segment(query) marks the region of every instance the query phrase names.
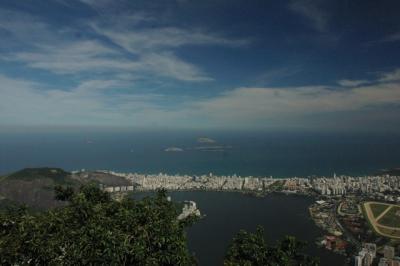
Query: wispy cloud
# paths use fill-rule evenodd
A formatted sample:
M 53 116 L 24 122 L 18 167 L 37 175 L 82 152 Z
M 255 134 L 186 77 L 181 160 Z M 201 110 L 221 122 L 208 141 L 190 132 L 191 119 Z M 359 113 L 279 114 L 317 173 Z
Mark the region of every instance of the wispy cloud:
M 16 61 L 25 63 L 27 67 L 41 69 L 58 74 L 77 74 L 87 72 L 95 73 L 109 71 L 132 71 L 138 68 L 138 64 L 129 60 L 124 59 L 121 54 L 111 49 L 96 41 L 86 40 L 81 41 L 67 42 L 52 45 L 37 45 L 37 48 L 30 52 L 16 52 L 2 58 L 12 61 Z
M 30 15 L 24 12 L 14 11 L 0 8 L 0 29 L 8 33 L 7 38 L 2 38 L 1 44 L 9 46 L 18 48 L 22 45 L 26 45 L 33 46 L 37 43 L 43 43 L 50 42 L 54 41 L 57 37 L 62 38 L 61 32 L 57 29 L 53 29 L 50 34 L 49 24 L 36 17 Z
M 224 93 L 217 97 L 195 103 L 195 109 L 200 111 L 215 125 L 235 126 L 240 125 L 244 127 L 261 127 L 276 126 L 283 127 L 294 125 L 317 128 L 328 126 L 325 122 L 315 126 L 315 116 L 322 118 L 329 118 L 330 126 L 334 127 L 335 123 L 343 123 L 342 117 L 345 112 L 348 123 L 344 126 L 352 129 L 356 126 L 368 127 L 375 123 L 380 124 L 379 120 L 386 119 L 391 106 L 397 106 L 400 101 L 400 81 L 393 79 L 389 82 L 383 82 L 380 78 L 370 81 L 371 85 L 356 84 L 357 82 L 350 83 L 352 88 L 348 88 L 349 82 L 345 82 L 345 86 L 341 87 L 323 86 L 314 86 L 279 88 L 261 87 L 262 88 L 246 87 L 238 88 Z M 394 77 L 399 70 L 383 75 L 387 77 Z M 374 119 L 368 119 L 372 111 Z M 399 118 L 391 122 L 397 123 Z
M 328 29 L 329 15 L 324 9 L 320 7 L 320 1 L 316 0 L 292 0 L 289 5 L 289 9 L 296 13 L 300 15 L 309 21 L 311 26 L 315 29 L 320 32 L 326 32 Z
M 400 118 L 394 114 L 400 100 L 400 81 L 395 77 L 400 69 L 389 73 L 385 73 L 365 85 L 343 86 L 311 86 L 278 88 L 280 87 L 245 87 L 235 88 L 215 96 L 204 99 L 189 98 L 181 99 L 175 95 L 173 108 L 164 105 L 167 96 L 162 94 L 138 93 L 132 94 L 125 90 L 129 85 L 117 80 L 87 80 L 68 90 L 41 90 L 39 83 L 15 79 L 0 75 L 0 92 L 2 96 L 0 100 L 0 119 L 2 123 L 49 124 L 70 124 L 136 126 L 143 127 L 157 125 L 163 127 L 187 127 L 262 128 L 275 127 L 284 128 L 293 126 L 318 129 L 335 126 L 339 124 L 348 129 L 355 129 L 375 127 L 383 127 L 385 122 L 398 126 Z M 108 91 L 118 89 L 118 93 L 110 95 Z
M 400 40 L 400 32 L 395 32 L 393 33 L 376 40 L 372 40 L 365 43 L 364 42 L 364 46 L 368 47 L 381 44 L 385 44 L 399 42 Z
M 385 82 L 392 82 L 396 81 L 399 82 L 400 80 L 400 69 L 397 69 L 391 72 L 383 73 L 382 72 L 380 80 L 378 81 Z
M 400 32 L 397 32 L 393 33 L 377 41 L 370 42 L 371 44 L 382 43 L 387 43 L 396 42 L 400 41 Z
M 131 74 L 152 80 L 154 76 L 163 77 L 181 81 L 199 82 L 214 80 L 206 72 L 199 67 L 179 57 L 174 53 L 174 49 L 186 45 L 207 45 L 240 46 L 246 44 L 246 40 L 232 40 L 214 34 L 201 31 L 190 31 L 175 27 L 136 27 L 137 23 L 152 20 L 152 18 L 140 13 L 136 14 L 129 13 L 113 17 L 111 22 L 98 18 L 88 21 L 82 21 L 80 27 L 93 28 L 92 37 L 75 38 L 80 29 L 68 28 L 57 28 L 37 18 L 22 12 L 0 10 L 1 15 L 0 22 L 0 27 L 8 31 L 15 40 L 9 40 L 15 48 L 15 43 L 22 42 L 31 49 L 17 50 L 3 55 L 0 59 L 24 63 L 29 68 L 45 70 L 57 74 L 90 74 L 106 73 L 110 75 L 115 74 L 119 76 Z M 86 2 L 92 6 L 106 5 L 109 1 L 91 2 Z
M 261 128 L 272 126 L 285 127 L 292 125 L 317 128 L 330 124 L 341 123 L 350 129 L 356 126 L 377 125 L 383 121 L 391 121 L 393 125 L 400 125 L 398 113 L 400 98 L 400 69 L 380 73 L 373 79 L 366 78 L 338 80 L 336 85 L 277 87 L 271 85 L 273 81 L 291 77 L 290 84 L 294 84 L 294 78 L 303 68 L 292 64 L 263 73 L 258 80 L 253 79 L 251 83 L 257 85 L 230 88 L 200 64 L 184 56 L 189 52 L 207 54 L 206 65 L 210 65 L 213 53 L 208 53 L 210 48 L 243 49 L 252 43 L 247 39 L 233 38 L 221 32 L 215 32 L 208 28 L 191 28 L 183 24 L 177 25 L 140 11 L 130 12 L 120 7 L 129 2 L 120 0 L 81 0 L 80 8 L 89 15 L 82 18 L 74 15 L 72 23 L 51 23 L 45 18 L 30 15 L 21 11 L 0 10 L 0 33 L 2 33 L 0 62 L 3 63 L 0 76 L 0 124 L 64 124 L 147 126 Z M 328 36 L 330 22 L 328 10 L 319 1 L 303 0 L 292 0 L 288 7 L 307 22 L 317 33 L 318 38 Z M 253 57 L 255 73 L 261 68 L 274 69 L 274 59 L 264 65 L 266 57 L 255 58 L 262 50 L 255 47 L 253 53 L 231 58 L 238 59 L 235 73 L 240 73 L 240 60 L 244 59 L 246 68 Z M 398 40 L 398 35 L 394 34 L 386 39 L 392 41 Z M 303 42 L 289 56 L 302 49 Z M 180 95 L 186 88 L 190 93 Z M 27 77 L 34 77 L 36 82 L 30 81 Z M 310 56 L 310 61 L 316 62 L 315 57 Z M 224 69 L 218 74 L 230 73 Z M 312 78 L 301 79 L 303 83 Z M 319 57 L 321 51 L 315 51 Z M 17 78 L 24 75 L 25 79 Z
M 175 48 L 186 45 L 211 45 L 234 46 L 240 46 L 248 44 L 248 40 L 233 40 L 197 30 L 187 30 L 173 27 L 159 28 L 155 29 L 151 28 L 136 30 L 126 30 L 127 27 L 117 30 L 113 27 L 109 28 L 101 28 L 97 25 L 93 25 L 93 28 L 100 34 L 107 37 L 116 44 L 124 48 L 128 51 L 135 53 L 149 51 L 160 50 L 170 48 Z
M 191 64 L 185 62 L 181 60 L 172 53 L 165 52 L 163 53 L 147 53 L 141 56 L 141 68 L 150 70 L 155 72 L 162 76 L 169 77 L 173 77 L 179 80 L 188 81 L 209 81 L 213 79 L 208 76 L 195 66 Z
M 365 80 L 356 80 L 342 79 L 337 82 L 340 86 L 345 87 L 356 87 L 362 85 L 367 84 L 371 81 Z
M 126 86 L 119 81 L 113 80 L 88 80 L 69 90 L 61 90 L 57 89 L 45 90 L 41 88 L 41 84 L 24 80 L 16 79 L 0 75 L 0 93 L 2 96 L 0 99 L 0 120 L 2 124 L 31 125 L 39 124 L 48 125 L 114 125 L 141 126 L 146 125 L 146 121 L 150 121 L 147 116 L 157 114 L 161 119 L 162 107 L 151 103 L 161 96 L 150 94 L 131 94 L 123 92 L 110 96 L 107 90 L 113 90 L 116 88 L 125 88 Z M 150 122 L 154 123 L 155 115 Z

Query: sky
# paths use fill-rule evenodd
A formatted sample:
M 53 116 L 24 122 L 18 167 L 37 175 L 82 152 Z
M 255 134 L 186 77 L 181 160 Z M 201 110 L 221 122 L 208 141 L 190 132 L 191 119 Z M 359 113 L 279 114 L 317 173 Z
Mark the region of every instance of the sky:
M 124 0 L 1 0 L 0 5 L 0 127 L 27 126 L 41 126 L 46 127 L 69 126 L 189 129 L 355 131 L 400 131 L 400 4 L 399 0 L 291 0 L 287 1 L 185 0 L 134 1 Z

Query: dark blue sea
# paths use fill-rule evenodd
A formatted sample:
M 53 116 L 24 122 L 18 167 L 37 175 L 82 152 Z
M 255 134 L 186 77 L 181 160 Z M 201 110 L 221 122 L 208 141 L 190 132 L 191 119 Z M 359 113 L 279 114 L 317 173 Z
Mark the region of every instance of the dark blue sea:
M 104 169 L 144 173 L 194 174 L 209 174 L 231 175 L 268 176 L 279 177 L 321 175 L 332 176 L 334 172 L 338 174 L 361 175 L 372 173 L 384 168 L 400 167 L 400 135 L 389 134 L 309 133 L 269 132 L 258 133 L 244 132 L 216 132 L 159 130 L 159 131 L 95 130 L 61 129 L 44 132 L 40 130 L 0 130 L 0 175 L 26 167 L 38 167 L 42 166 L 61 167 L 67 170 L 86 169 Z M 201 137 L 212 138 L 216 143 L 200 143 L 196 141 Z M 177 147 L 185 150 L 182 152 L 164 152 L 167 147 Z M 207 146 L 223 146 L 216 151 L 201 148 Z

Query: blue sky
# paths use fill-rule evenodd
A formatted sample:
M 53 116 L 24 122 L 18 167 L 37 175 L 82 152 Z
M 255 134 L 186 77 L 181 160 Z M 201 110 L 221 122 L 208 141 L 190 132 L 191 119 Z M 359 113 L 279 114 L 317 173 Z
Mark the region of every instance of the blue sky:
M 2 0 L 0 6 L 0 126 L 97 126 L 143 128 L 245 129 L 250 130 L 268 129 L 289 130 L 367 130 L 400 131 L 400 5 L 400 1 L 346 0 L 237 1 L 180 0 L 172 1 L 71 0 L 36 1 L 29 0 Z

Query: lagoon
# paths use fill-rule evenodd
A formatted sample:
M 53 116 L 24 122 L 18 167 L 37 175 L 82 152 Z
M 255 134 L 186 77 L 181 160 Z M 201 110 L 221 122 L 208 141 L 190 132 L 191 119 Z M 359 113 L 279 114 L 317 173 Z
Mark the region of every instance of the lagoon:
M 240 193 L 228 192 L 192 191 L 194 192 L 171 192 L 169 193 L 173 200 L 177 201 L 190 200 L 194 200 L 201 211 L 206 216 L 187 230 L 189 249 L 195 253 L 200 265 L 222 265 L 224 255 L 233 236 L 241 229 L 255 231 L 257 225 L 263 226 L 265 230 L 265 235 L 268 242 L 273 243 L 287 235 L 291 235 L 296 236 L 299 240 L 308 241 L 307 253 L 320 257 L 321 265 L 336 266 L 345 264 L 345 257 L 316 246 L 315 242 L 316 238 L 324 234 L 314 223 L 310 217 L 308 211 L 308 206 L 312 204 L 313 199 L 304 196 L 277 194 L 271 194 L 264 197 L 257 197 Z M 142 195 L 149 193 L 139 193 Z

